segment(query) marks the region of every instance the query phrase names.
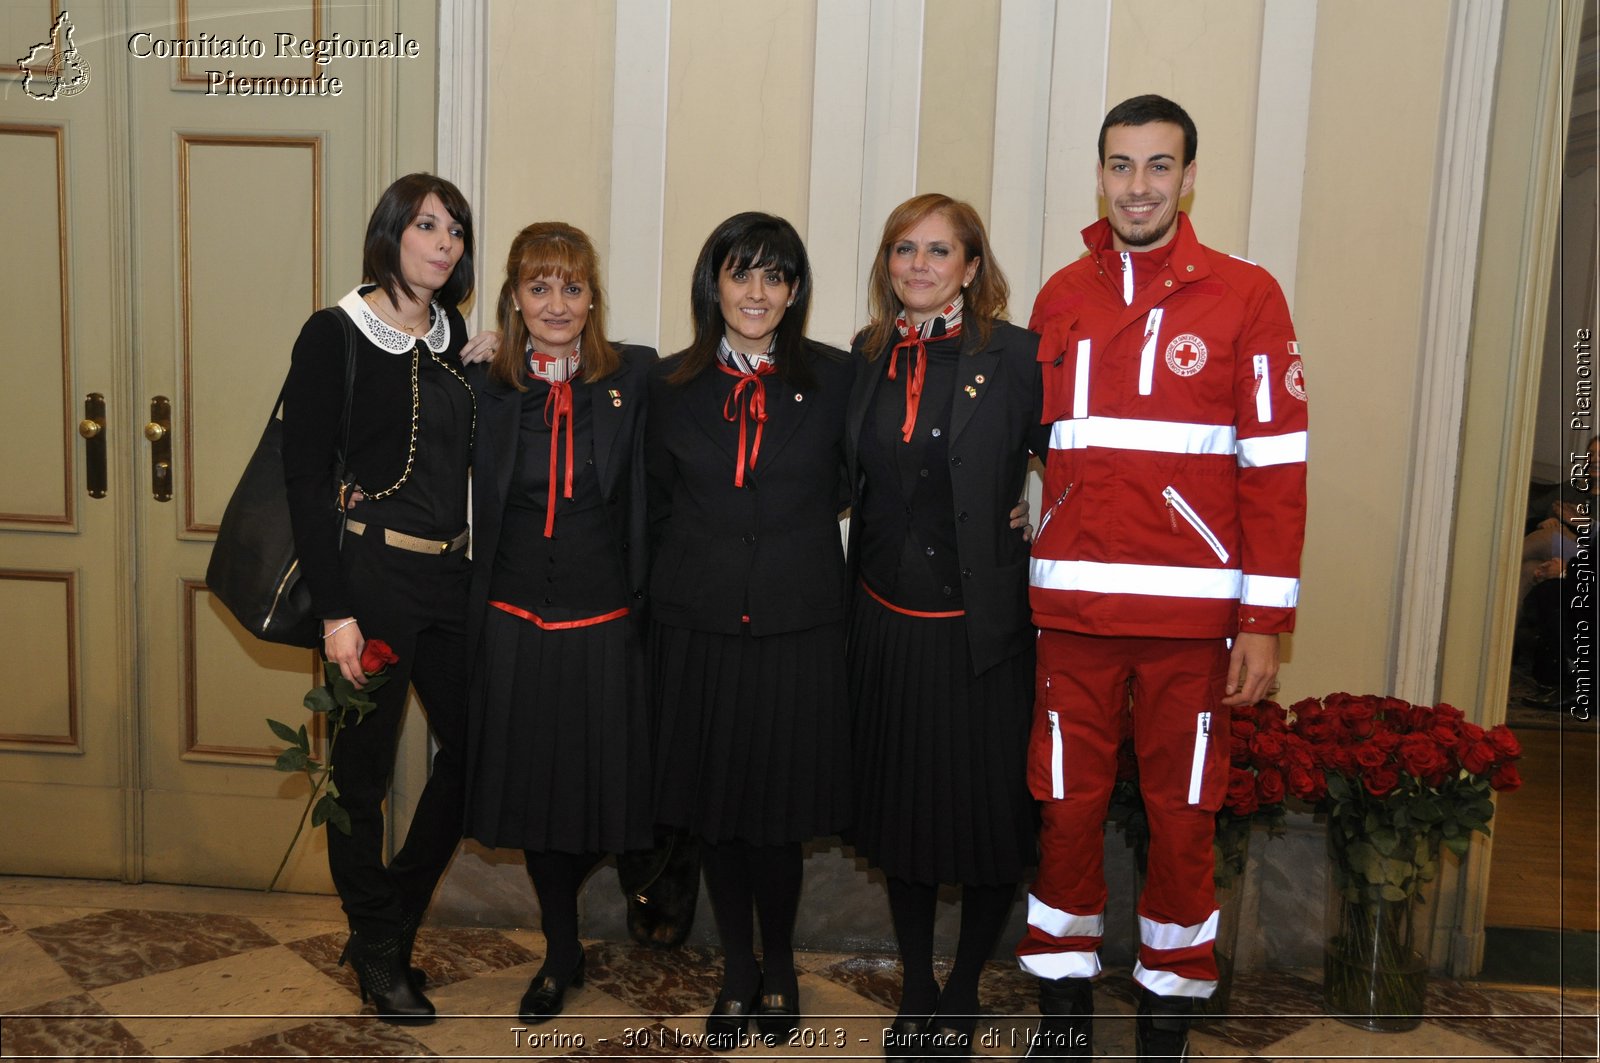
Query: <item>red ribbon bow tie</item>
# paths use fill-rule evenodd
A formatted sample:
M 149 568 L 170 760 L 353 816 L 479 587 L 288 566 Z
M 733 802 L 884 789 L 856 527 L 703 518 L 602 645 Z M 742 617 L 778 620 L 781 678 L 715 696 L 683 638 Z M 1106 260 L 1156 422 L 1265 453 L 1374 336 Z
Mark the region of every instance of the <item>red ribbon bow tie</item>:
M 754 439 L 749 452 L 748 468 L 754 469 L 759 453 L 764 423 L 767 419 L 765 386 L 762 377 L 773 374 L 776 366 L 769 362 L 758 365 L 752 373 L 743 373 L 719 361 L 718 367 L 723 373 L 735 377 L 737 381 L 724 400 L 723 417 L 730 422 L 738 421 L 739 427 L 739 453 L 734 480 L 735 486 L 742 487 L 747 466 L 746 458 L 747 422 L 755 422 Z
M 901 427 L 903 441 L 909 443 L 914 431 L 926 374 L 926 344 L 932 340 L 951 339 L 960 335 L 961 330 L 958 325 L 954 330 L 948 331 L 937 337 L 923 337 L 914 327 L 906 338 L 895 344 L 891 352 L 887 376 L 891 380 L 897 379 L 897 365 L 899 353 L 903 350 L 907 351 L 910 367 L 905 384 L 906 394 L 906 415 Z
M 563 498 L 573 498 L 574 457 L 573 414 L 572 388 L 567 381 L 553 381 L 545 403 L 545 422 L 551 429 L 549 461 L 549 481 L 547 497 L 547 510 L 544 534 L 546 538 L 553 538 L 557 497 L 558 442 L 563 419 L 566 427 L 566 454 Z

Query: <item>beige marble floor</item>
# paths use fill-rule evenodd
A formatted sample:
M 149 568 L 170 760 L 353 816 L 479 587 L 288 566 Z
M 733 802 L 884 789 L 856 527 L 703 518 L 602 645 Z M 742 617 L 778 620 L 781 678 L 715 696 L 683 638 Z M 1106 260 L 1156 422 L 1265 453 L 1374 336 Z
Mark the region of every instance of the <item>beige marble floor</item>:
M 0 877 L 0 1055 L 39 1059 L 312 1056 L 327 1059 L 429 1058 L 518 1059 L 613 1057 L 702 1058 L 703 1016 L 718 987 L 718 958 L 713 950 L 689 947 L 665 953 L 616 942 L 588 942 L 588 979 L 555 1022 L 527 1029 L 514 1018 L 516 1002 L 540 964 L 543 940 L 533 931 L 426 925 L 418 939 L 417 963 L 428 971 L 439 1021 L 424 1027 L 394 1027 L 363 1011 L 353 974 L 336 964 L 345 934 L 336 902 L 330 898 L 153 885 Z M 1192 1036 L 1193 1057 L 1250 1061 L 1364 1059 L 1409 1060 L 1596 1059 L 1596 994 L 1486 986 L 1437 978 L 1430 984 L 1426 1022 L 1401 1034 L 1369 1034 L 1323 1016 L 1315 971 L 1258 971 L 1241 976 L 1234 991 L 1235 1018 L 1204 1024 Z M 805 1023 L 795 1045 L 752 1044 L 727 1058 L 877 1059 L 880 1029 L 893 1016 L 898 973 L 889 956 L 804 953 L 800 961 Z M 1034 1018 L 1031 979 L 998 962 L 985 975 L 978 1050 L 984 1057 L 1013 1058 L 1022 1055 Z M 1096 1046 L 1102 1058 L 1132 1058 L 1134 987 L 1124 972 L 1112 971 L 1097 986 Z

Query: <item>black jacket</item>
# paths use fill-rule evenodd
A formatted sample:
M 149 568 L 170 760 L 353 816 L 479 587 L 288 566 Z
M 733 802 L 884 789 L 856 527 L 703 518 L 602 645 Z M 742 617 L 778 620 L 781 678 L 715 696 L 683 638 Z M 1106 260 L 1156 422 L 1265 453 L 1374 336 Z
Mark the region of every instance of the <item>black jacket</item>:
M 738 430 L 724 418 L 724 404 L 735 379 L 712 366 L 681 387 L 666 379 L 681 364 L 682 352 L 661 361 L 651 376 L 646 459 L 654 556 L 650 592 L 652 617 L 663 623 L 703 631 L 737 635 L 746 625 L 755 636 L 802 630 L 843 619 L 847 610 L 845 565 L 837 516 L 843 507 L 844 418 L 854 370 L 842 351 L 807 341 L 803 352 L 816 384 L 799 391 L 776 375 L 765 378 L 767 417 L 755 465 L 746 471 L 744 488 L 735 486 Z
M 643 445 L 648 373 L 658 360 L 653 348 L 618 344 L 622 362 L 618 370 L 605 379 L 591 383 L 581 378 L 572 381 L 573 390 L 592 389 L 593 456 L 602 494 L 623 555 L 621 559 L 631 597 L 631 618 L 642 622 L 647 573 Z M 485 364 L 469 366 L 468 377 L 478 398 L 476 455 L 473 477 L 473 573 L 468 622 L 468 647 L 475 647 L 481 632 L 519 438 L 522 393 L 490 377 Z
M 954 525 L 963 582 L 961 590 L 974 673 L 980 673 L 1024 649 L 1034 636 L 1028 604 L 1029 545 L 1009 525 L 1009 514 L 1022 493 L 1029 452 L 1042 455 L 1048 447 L 1049 426 L 1041 424 L 1041 373 L 1035 358 L 1040 337 L 1014 325 L 996 321 L 987 344 L 977 350 L 977 332 L 963 330 L 962 357 L 951 402 L 948 445 L 954 506 L 950 518 Z M 865 485 L 859 462 L 859 442 L 871 402 L 887 371 L 887 354 L 868 363 L 857 339 L 852 351 L 858 369 L 848 411 L 847 459 L 853 504 L 860 501 Z M 852 577 L 859 562 L 859 534 L 853 519 L 849 552 Z

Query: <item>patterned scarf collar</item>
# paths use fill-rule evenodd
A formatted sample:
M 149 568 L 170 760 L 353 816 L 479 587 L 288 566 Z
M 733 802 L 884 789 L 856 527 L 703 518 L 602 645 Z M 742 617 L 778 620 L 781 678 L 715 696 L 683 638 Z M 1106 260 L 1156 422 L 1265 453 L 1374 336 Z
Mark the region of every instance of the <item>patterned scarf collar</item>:
M 937 333 L 950 334 L 957 333 L 961 328 L 964 309 L 964 295 L 959 293 L 939 313 L 916 328 L 917 336 L 925 341 L 937 338 Z M 903 309 L 894 322 L 896 329 L 902 338 L 910 337 L 913 327 Z M 942 329 L 937 328 L 942 321 Z
M 529 378 L 540 379 L 552 384 L 567 382 L 577 376 L 581 365 L 581 339 L 570 354 L 563 358 L 551 356 L 535 350 L 530 339 L 525 349 L 528 365 Z

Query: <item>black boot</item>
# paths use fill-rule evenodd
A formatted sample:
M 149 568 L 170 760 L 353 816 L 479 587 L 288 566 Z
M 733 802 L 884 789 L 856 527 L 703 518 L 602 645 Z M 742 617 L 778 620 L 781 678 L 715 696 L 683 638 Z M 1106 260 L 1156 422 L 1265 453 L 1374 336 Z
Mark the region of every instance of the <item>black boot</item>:
M 435 1014 L 434 1007 L 413 982 L 403 954 L 403 935 L 398 934 L 379 940 L 353 930 L 340 958 L 341 966 L 347 958 L 357 975 L 363 1004 L 371 997 L 380 1019 L 396 1024 L 419 1025 L 433 1023 Z
M 421 968 L 411 964 L 416 936 L 424 916 L 422 910 L 406 915 L 400 930 L 402 964 L 407 968 L 414 985 L 420 991 L 425 990 L 428 983 L 427 973 Z
M 1092 1059 L 1092 1018 L 1094 1013 L 1091 981 L 1087 978 L 1065 977 L 1057 979 L 1040 979 L 1039 995 L 1040 1023 L 1024 1058 L 1035 1060 Z
M 1195 1002 L 1194 997 L 1162 996 L 1143 988 L 1136 1018 L 1136 1050 L 1139 1059 L 1164 1063 L 1179 1063 L 1189 1057 L 1187 1035 Z

